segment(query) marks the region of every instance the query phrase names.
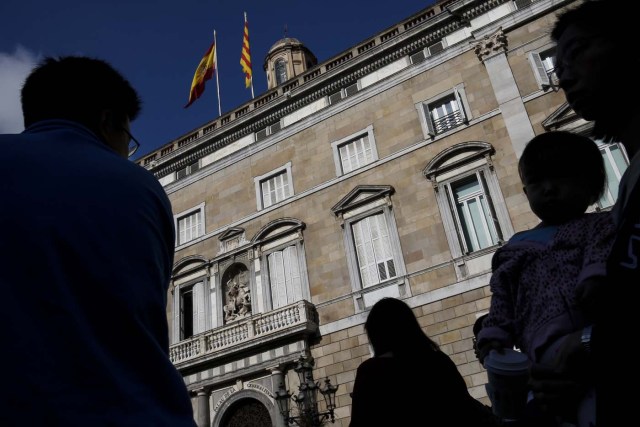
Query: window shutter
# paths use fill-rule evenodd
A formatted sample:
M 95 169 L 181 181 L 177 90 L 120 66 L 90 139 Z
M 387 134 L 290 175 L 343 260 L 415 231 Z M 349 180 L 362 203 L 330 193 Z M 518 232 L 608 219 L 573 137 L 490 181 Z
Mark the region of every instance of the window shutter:
M 440 52 L 444 50 L 444 47 L 442 41 L 438 41 L 440 42 L 435 43 L 428 47 L 428 49 L 430 56 Z
M 193 303 L 194 307 L 193 314 L 193 330 L 194 335 L 205 331 L 205 307 L 204 288 L 204 284 L 205 283 L 201 282 L 194 285 L 193 292 Z
M 377 284 L 379 281 L 376 262 L 375 261 L 371 232 L 370 219 L 372 217 L 367 217 L 354 224 L 353 227 L 356 250 L 363 288 Z
M 424 49 L 423 49 L 418 52 L 410 56 L 410 59 L 412 64 L 416 64 L 421 62 L 425 60 L 426 56 L 425 55 Z
M 454 93 L 456 101 L 457 102 L 460 114 L 461 114 L 462 120 L 465 124 L 468 123 L 468 119 L 465 110 L 460 94 L 457 87 L 454 87 Z
M 265 128 L 257 132 L 256 133 L 255 140 L 258 141 L 265 139 L 267 136 L 267 132 L 268 128 Z
M 346 96 L 351 96 L 357 93 L 358 91 L 358 87 L 357 83 L 356 83 L 346 87 L 345 92 Z
M 333 104 L 340 101 L 342 98 L 342 91 L 340 91 L 333 94 L 329 95 L 329 100 L 330 104 Z
M 423 104 L 423 108 L 428 134 L 429 135 L 433 138 L 436 134 L 434 124 L 434 119 L 432 116 L 428 106 L 425 104 Z
M 268 260 L 270 283 L 273 309 L 286 305 L 286 286 L 282 252 L 274 252 L 268 256 Z
M 532 0 L 515 0 L 515 3 L 518 10 L 519 10 L 528 6 L 532 3 Z
M 270 126 L 270 134 L 272 134 L 281 130 L 281 126 L 280 122 L 278 122 Z
M 297 250 L 296 246 L 288 246 L 283 252 L 286 288 L 287 292 L 287 305 L 302 299 L 301 286 L 301 279 L 299 269 Z
M 550 80 L 539 53 L 531 51 L 533 52 L 529 52 L 529 56 L 530 60 L 533 65 L 534 74 L 539 85 L 544 89 L 550 87 Z
M 174 300 L 174 314 L 173 343 L 178 343 L 183 335 L 183 326 L 181 320 L 183 309 L 182 304 L 182 300 L 179 289 L 176 289 L 173 300 Z

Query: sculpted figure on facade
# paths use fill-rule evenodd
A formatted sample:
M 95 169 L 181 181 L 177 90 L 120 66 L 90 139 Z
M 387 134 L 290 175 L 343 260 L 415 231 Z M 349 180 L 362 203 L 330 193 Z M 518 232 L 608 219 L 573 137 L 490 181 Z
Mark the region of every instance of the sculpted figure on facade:
M 251 314 L 251 297 L 248 279 L 248 272 L 246 271 L 239 271 L 226 282 L 226 301 L 224 307 L 224 319 L 226 323 L 245 317 Z

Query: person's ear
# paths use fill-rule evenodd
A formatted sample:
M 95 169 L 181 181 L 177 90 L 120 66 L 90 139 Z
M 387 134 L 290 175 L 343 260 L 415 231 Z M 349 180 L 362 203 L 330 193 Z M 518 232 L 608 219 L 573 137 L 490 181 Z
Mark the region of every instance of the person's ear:
M 110 139 L 115 129 L 113 114 L 110 110 L 102 110 L 100 113 L 99 123 L 98 126 L 99 135 L 103 141 L 109 144 Z

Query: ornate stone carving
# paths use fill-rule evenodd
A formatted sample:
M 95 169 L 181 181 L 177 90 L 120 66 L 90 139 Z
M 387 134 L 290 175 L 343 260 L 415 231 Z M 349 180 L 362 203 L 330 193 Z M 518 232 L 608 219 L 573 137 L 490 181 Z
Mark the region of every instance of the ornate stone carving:
M 239 264 L 228 270 L 225 274 L 223 280 L 225 293 L 224 318 L 225 323 L 237 320 L 251 315 L 251 297 L 249 285 L 249 273 L 244 265 Z
M 495 33 L 489 36 L 485 36 L 482 40 L 476 43 L 475 46 L 474 51 L 480 61 L 484 61 L 487 57 L 492 55 L 498 53 L 506 51 L 507 47 L 507 38 L 504 32 L 501 27 L 495 32 Z

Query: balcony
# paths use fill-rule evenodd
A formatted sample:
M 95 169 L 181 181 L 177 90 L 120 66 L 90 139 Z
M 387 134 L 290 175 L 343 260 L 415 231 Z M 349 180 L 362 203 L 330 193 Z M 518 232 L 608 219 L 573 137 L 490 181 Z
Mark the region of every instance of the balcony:
M 191 337 L 170 347 L 170 359 L 179 370 L 202 363 L 223 359 L 259 346 L 263 347 L 271 342 L 278 341 L 289 338 L 293 340 L 302 335 L 312 335 L 318 331 L 318 316 L 314 305 L 307 301 L 303 300 L 296 303 L 265 313 L 257 314 L 223 327 L 214 329 Z

